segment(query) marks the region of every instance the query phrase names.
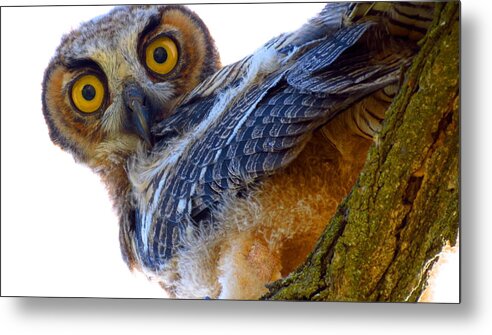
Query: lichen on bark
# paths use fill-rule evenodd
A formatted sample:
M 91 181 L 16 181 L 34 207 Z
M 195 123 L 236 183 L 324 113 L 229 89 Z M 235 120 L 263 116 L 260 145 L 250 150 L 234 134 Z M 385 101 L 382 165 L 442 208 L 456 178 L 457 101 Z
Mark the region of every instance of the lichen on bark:
M 383 129 L 369 151 L 366 163 L 353 189 L 341 204 L 305 263 L 286 278 L 271 284 L 269 293 L 262 299 L 283 300 L 361 301 L 417 301 L 426 284 L 428 272 L 445 244 L 449 241 L 452 246 L 456 243 L 459 226 L 459 2 L 437 3 L 436 16 L 433 25 L 422 42 L 422 47 L 406 74 L 406 80 L 394 102 L 386 114 Z

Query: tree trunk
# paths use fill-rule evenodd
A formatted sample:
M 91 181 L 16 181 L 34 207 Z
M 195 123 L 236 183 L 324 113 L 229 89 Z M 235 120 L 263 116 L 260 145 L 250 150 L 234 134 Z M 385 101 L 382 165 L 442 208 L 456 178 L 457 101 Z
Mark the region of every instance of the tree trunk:
M 351 301 L 417 301 L 427 282 L 428 273 L 446 242 L 456 243 L 459 226 L 459 9 L 459 2 L 437 3 L 435 21 L 422 43 L 422 47 L 406 75 L 406 82 L 386 115 L 383 129 L 369 151 L 366 163 L 353 189 L 341 204 L 305 263 L 288 277 L 272 284 L 269 293 L 262 299 L 285 300 Z

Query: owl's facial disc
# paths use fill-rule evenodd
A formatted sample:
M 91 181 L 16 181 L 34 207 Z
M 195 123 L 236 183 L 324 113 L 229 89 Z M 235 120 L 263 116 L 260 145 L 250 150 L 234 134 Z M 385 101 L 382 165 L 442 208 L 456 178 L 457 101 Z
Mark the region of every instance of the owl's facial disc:
M 73 154 L 77 160 L 108 174 L 117 171 L 115 175 L 120 176 L 120 170 L 124 170 L 127 159 L 140 150 L 142 142 L 151 148 L 153 139 L 150 130 L 155 123 L 162 122 L 173 113 L 181 98 L 191 91 L 196 85 L 220 67 L 220 60 L 212 38 L 203 22 L 190 10 L 182 6 L 164 5 L 160 6 L 132 6 L 116 8 L 106 15 L 82 24 L 78 29 L 65 36 L 46 72 L 43 84 L 43 110 L 52 141 Z
M 127 113 L 128 121 L 127 126 L 127 130 L 134 132 L 142 138 L 150 148 L 152 145 L 152 139 L 149 126 L 152 121 L 152 108 L 141 87 L 134 83 L 130 83 L 124 88 L 123 99 Z

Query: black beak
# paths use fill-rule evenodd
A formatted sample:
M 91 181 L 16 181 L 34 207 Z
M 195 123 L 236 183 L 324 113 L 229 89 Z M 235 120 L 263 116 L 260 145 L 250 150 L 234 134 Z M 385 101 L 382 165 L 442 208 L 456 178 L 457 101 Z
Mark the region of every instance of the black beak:
M 152 121 L 152 108 L 141 87 L 134 83 L 130 83 L 124 88 L 123 97 L 126 108 L 128 112 L 128 117 L 129 123 L 127 126 L 127 130 L 135 133 L 143 139 L 151 148 L 152 142 L 150 130 L 150 126 Z

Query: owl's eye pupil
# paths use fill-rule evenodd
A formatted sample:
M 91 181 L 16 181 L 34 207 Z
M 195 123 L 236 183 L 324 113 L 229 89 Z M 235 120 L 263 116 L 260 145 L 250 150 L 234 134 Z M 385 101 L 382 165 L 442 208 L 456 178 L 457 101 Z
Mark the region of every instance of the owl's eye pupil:
M 168 55 L 167 56 L 167 51 L 162 47 L 158 47 L 154 50 L 153 55 L 153 57 L 156 62 L 160 64 L 164 63 L 167 59 Z
M 93 100 L 96 94 L 96 92 L 94 86 L 88 84 L 84 86 L 82 90 L 82 95 L 85 100 L 89 101 Z

